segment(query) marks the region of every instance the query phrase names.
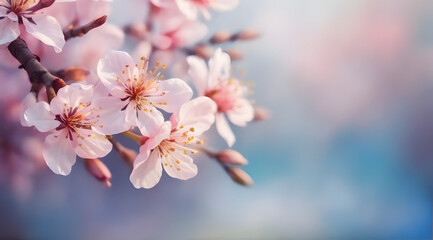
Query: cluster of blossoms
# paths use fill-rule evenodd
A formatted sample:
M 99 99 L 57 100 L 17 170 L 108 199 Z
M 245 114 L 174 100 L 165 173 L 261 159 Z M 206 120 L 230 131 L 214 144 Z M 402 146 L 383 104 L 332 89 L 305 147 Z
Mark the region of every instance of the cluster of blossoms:
M 153 0 L 146 3 L 150 13 L 144 27 L 140 28 L 142 21 L 128 25 L 123 30 L 113 25 L 105 24 L 110 2 L 87 0 L 80 0 L 67 2 L 50 0 L 0 0 L 0 44 L 8 44 L 9 58 L 15 58 L 27 72 L 31 85 L 30 93 L 23 100 L 20 119 L 23 126 L 34 127 L 40 132 L 47 133 L 41 157 L 55 174 L 68 175 L 78 156 L 84 160 L 90 173 L 108 185 L 111 174 L 106 166 L 99 160 L 115 149 L 125 161 L 134 167 L 129 179 L 136 188 L 151 188 L 159 182 L 163 168 L 170 177 L 186 180 L 197 175 L 197 168 L 192 157 L 202 151 L 217 159 L 235 181 L 248 186 L 252 181 L 246 173 L 231 165 L 242 165 L 248 162 L 235 150 L 224 150 L 216 154 L 205 147 L 203 135 L 215 123 L 217 131 L 230 147 L 235 143 L 235 137 L 228 122 L 242 127 L 255 118 L 263 118 L 246 97 L 249 90 L 245 84 L 231 76 L 231 59 L 229 54 L 218 47 L 207 62 L 203 45 L 196 42 L 204 37 L 203 31 L 192 35 L 196 29 L 205 29 L 199 19 L 199 12 L 207 19 L 211 17 L 208 9 L 230 10 L 239 3 L 233 0 L 194 1 L 180 0 Z M 167 67 L 156 60 L 153 69 L 148 66 L 154 63 L 148 59 L 159 56 L 176 66 L 180 61 L 183 68 L 172 68 L 172 74 L 183 77 L 166 79 L 162 72 Z M 217 34 L 212 38 L 211 43 L 253 38 L 252 34 L 245 32 L 234 35 Z M 115 138 L 118 133 L 126 136 L 140 144 L 138 153 L 121 145 Z M 134 54 L 116 50 L 122 45 L 125 34 L 136 40 Z M 11 60 L 11 64 L 0 65 L 0 71 L 13 72 L 17 61 Z M 184 79 L 191 79 L 198 97 L 193 98 L 193 90 Z M 94 8 L 94 12 L 82 10 L 84 6 Z M 99 41 L 108 37 L 112 39 L 105 41 Z M 54 47 L 54 52 L 45 46 Z M 20 31 L 22 24 L 26 32 Z

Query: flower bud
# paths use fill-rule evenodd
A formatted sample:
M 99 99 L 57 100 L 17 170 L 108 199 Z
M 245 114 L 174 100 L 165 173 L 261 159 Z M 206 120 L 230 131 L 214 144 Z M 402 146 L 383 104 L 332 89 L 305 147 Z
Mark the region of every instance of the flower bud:
M 62 80 L 64 79 L 58 78 L 57 78 L 52 81 L 51 85 L 53 88 L 56 94 L 57 94 L 58 91 L 62 88 L 66 86 L 66 83 Z
M 261 108 L 257 107 L 255 108 L 254 109 L 254 116 L 253 120 L 256 121 L 261 121 L 268 120 L 270 117 L 270 111 L 264 108 Z
M 230 40 L 231 40 L 232 35 L 229 32 L 225 31 L 220 31 L 213 35 L 213 36 L 210 41 L 213 44 L 218 44 L 226 42 Z
M 254 185 L 254 181 L 253 180 L 246 172 L 239 168 L 231 167 L 225 167 L 226 172 L 227 172 L 233 181 L 241 185 L 246 186 L 252 186 Z
M 206 59 L 210 58 L 211 54 L 211 51 L 208 46 L 201 44 L 197 45 L 196 45 L 194 50 L 195 54 L 196 55 L 204 59 Z
M 236 39 L 239 40 L 252 40 L 260 36 L 260 34 L 257 30 L 251 29 L 247 29 L 243 30 L 236 35 Z
M 90 72 L 82 68 L 78 67 L 70 67 L 59 71 L 55 74 L 66 81 L 77 82 L 81 82 L 85 80 L 86 78 L 90 73 Z
M 110 180 L 112 176 L 110 171 L 104 163 L 98 159 L 85 159 L 85 167 L 90 174 L 94 176 L 97 180 L 105 184 L 106 186 L 111 187 L 111 183 Z
M 148 30 L 148 26 L 143 22 L 144 23 L 139 22 L 141 23 L 136 23 L 125 27 L 125 32 L 129 35 L 134 37 L 138 39 L 143 39 L 146 37 Z
M 220 163 L 224 164 L 237 165 L 244 165 L 248 164 L 248 162 L 246 158 L 244 157 L 238 152 L 234 150 L 230 149 L 226 149 L 221 151 L 217 154 L 217 159 Z
M 226 51 L 229 55 L 232 61 L 233 60 L 239 60 L 243 58 L 243 53 L 239 50 L 235 49 L 231 49 L 231 50 Z
M 112 142 L 113 144 L 113 146 L 120 156 L 125 162 L 126 164 L 132 168 L 133 168 L 133 164 L 137 156 L 137 152 L 136 152 L 133 150 L 125 147 L 118 142 L 116 141 L 117 142 Z

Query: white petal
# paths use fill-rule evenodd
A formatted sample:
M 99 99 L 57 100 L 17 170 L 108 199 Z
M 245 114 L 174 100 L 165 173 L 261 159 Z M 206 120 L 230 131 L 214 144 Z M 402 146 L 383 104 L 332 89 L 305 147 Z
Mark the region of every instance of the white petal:
M 211 1 L 211 7 L 216 10 L 224 11 L 228 11 L 233 9 L 239 4 L 239 0 L 214 0 L 216 1 Z
M 161 112 L 159 112 L 156 108 L 152 107 L 147 107 L 147 108 L 139 110 L 138 111 L 137 125 L 139 129 L 143 136 L 151 137 L 155 135 L 163 124 L 164 124 L 164 118 Z
M 102 98 L 98 98 L 92 102 L 92 106 L 96 108 L 92 112 L 91 117 L 98 119 L 97 123 L 92 127 L 94 129 L 100 133 L 107 135 L 116 134 L 129 130 L 131 125 L 126 119 L 126 111 L 120 110 L 125 106 L 125 102 L 117 98 L 111 97 L 104 97 Z
M 158 151 L 151 151 L 153 152 L 146 151 L 142 152 L 140 149 L 140 153 L 137 157 L 136 161 L 135 161 L 133 170 L 130 176 L 130 180 L 136 189 L 141 188 L 151 188 L 157 184 L 161 178 L 162 172 L 161 160 L 160 160 Z
M 159 92 L 166 92 L 163 96 L 156 97 L 152 97 L 148 98 L 150 101 L 158 103 L 165 103 L 157 107 L 164 110 L 167 112 L 171 113 L 179 110 L 180 107 L 189 100 L 190 100 L 193 94 L 192 90 L 183 80 L 175 78 L 170 79 L 161 81 L 159 85 L 160 89 Z
M 22 126 L 30 127 L 30 126 L 24 117 L 24 113 L 29 107 L 33 105 L 37 102 L 36 95 L 34 92 L 29 92 L 23 100 L 20 106 L 21 109 L 20 114 L 20 122 Z
M 76 160 L 76 155 L 72 146 L 71 141 L 67 137 L 66 132 L 67 131 L 63 130 L 47 136 L 45 140 L 45 148 L 43 151 L 43 156 L 48 166 L 54 173 L 62 175 L 68 175 L 71 171 L 71 169 L 74 164 Z
M 190 56 L 186 58 L 189 65 L 189 68 L 188 73 L 192 80 L 197 91 L 200 96 L 204 95 L 207 87 L 208 70 L 207 66 L 205 62 L 202 58 L 195 56 Z
M 122 80 L 125 80 L 130 76 L 134 74 L 132 73 L 135 63 L 132 59 L 128 53 L 121 51 L 111 51 L 102 59 L 98 62 L 97 71 L 98 75 L 101 79 L 101 81 L 109 90 L 112 95 L 118 98 L 123 98 L 127 96 L 124 90 L 125 89 L 121 83 Z M 127 65 L 129 66 L 126 70 L 124 69 Z M 123 72 L 125 70 L 125 74 Z
M 16 39 L 17 39 L 20 34 L 19 25 L 20 24 L 16 21 L 12 21 L 9 17 L 6 17 L 0 20 L 0 45 L 11 42 Z M 0 9 L 4 10 L 1 6 Z
M 198 12 L 198 8 L 196 4 L 191 1 L 187 0 L 176 0 L 177 5 L 180 11 L 189 19 L 194 20 L 197 18 Z
M 64 45 L 65 45 L 65 41 L 62 29 L 59 23 L 54 17 L 50 16 L 45 16 L 39 15 L 41 16 L 34 16 L 32 20 L 36 23 L 32 23 L 25 18 L 23 18 L 23 23 L 26 29 L 26 31 L 49 46 L 53 46 L 56 53 L 61 52 Z
M 170 153 L 167 157 L 163 157 L 161 160 L 165 171 L 166 171 L 168 175 L 174 178 L 185 180 L 189 179 L 197 175 L 198 170 L 196 165 L 193 163 L 193 159 L 187 155 L 186 156 L 183 152 L 175 151 Z
M 34 126 L 41 132 L 46 132 L 54 129 L 60 125 L 59 121 L 55 120 L 55 116 L 50 112 L 50 108 L 47 102 L 39 102 L 34 104 L 30 107 L 24 112 L 24 119 L 27 123 L 28 126 Z
M 229 147 L 232 147 L 235 141 L 235 137 L 225 117 L 222 113 L 218 113 L 215 118 L 217 130 L 221 137 L 225 140 Z
M 194 128 L 194 132 L 191 132 L 190 135 L 194 135 L 196 136 L 200 135 L 209 129 L 215 120 L 215 114 L 217 110 L 217 106 L 210 98 L 206 97 L 198 97 L 184 104 L 180 109 L 178 116 L 178 126 L 182 126 L 186 129 Z
M 82 158 L 100 158 L 106 156 L 112 149 L 112 145 L 110 141 L 103 135 L 96 133 L 92 130 L 80 129 L 77 134 L 73 134 L 73 139 L 75 147 L 74 150 L 77 155 Z
M 215 52 L 213 56 L 209 61 L 209 68 L 208 89 L 211 89 L 217 85 L 219 81 L 226 81 L 229 79 L 230 75 L 230 56 L 226 53 L 221 50 L 221 48 L 218 48 Z
M 254 110 L 251 104 L 248 100 L 242 98 L 237 100 L 233 109 L 227 112 L 226 113 L 229 120 L 234 124 L 240 126 L 246 126 L 246 123 L 252 121 L 252 120 L 254 116 Z

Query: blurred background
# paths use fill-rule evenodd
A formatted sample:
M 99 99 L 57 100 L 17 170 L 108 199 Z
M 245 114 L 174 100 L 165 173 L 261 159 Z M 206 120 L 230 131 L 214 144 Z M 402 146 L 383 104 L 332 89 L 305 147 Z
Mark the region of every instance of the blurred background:
M 199 169 L 198 176 L 186 182 L 170 178 L 165 173 L 160 183 L 151 190 L 136 190 L 129 181 L 130 170 L 113 151 L 104 161 L 113 173 L 112 188 L 104 187 L 85 171 L 83 161 L 78 161 L 69 177 L 57 176 L 46 168 L 32 177 L 32 190 L 17 195 L 5 181 L 0 186 L 0 238 L 45 239 L 297 239 L 369 238 L 430 239 L 432 235 L 433 146 L 433 2 L 428 0 L 279 0 L 270 1 L 241 0 L 238 8 L 231 12 L 215 13 L 209 23 L 208 37 L 219 30 L 238 31 L 246 27 L 257 29 L 262 33 L 258 40 L 230 46 L 244 51 L 244 59 L 234 63 L 232 74 L 255 84 L 254 102 L 273 111 L 269 121 L 250 124 L 247 128 L 233 127 L 238 140 L 233 147 L 247 157 L 250 163 L 245 169 L 255 179 L 255 187 L 247 188 L 234 184 L 216 162 L 203 156 L 197 162 Z M 114 1 L 109 22 L 125 25 L 136 10 L 126 1 Z M 227 147 L 218 139 L 211 139 L 210 143 L 217 149 Z M 132 147 L 134 143 L 120 137 L 121 141 Z

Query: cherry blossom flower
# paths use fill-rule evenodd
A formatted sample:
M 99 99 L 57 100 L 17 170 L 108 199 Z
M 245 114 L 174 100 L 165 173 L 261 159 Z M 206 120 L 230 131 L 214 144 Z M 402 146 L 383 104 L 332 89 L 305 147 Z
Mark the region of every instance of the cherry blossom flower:
M 27 33 L 38 39 L 49 46 L 53 46 L 56 52 L 61 52 L 64 45 L 65 41 L 61 27 L 57 20 L 54 17 L 42 14 L 39 10 L 48 7 L 53 4 L 56 0 L 41 0 L 37 2 L 34 0 L 0 0 L 0 44 L 3 44 L 11 42 L 20 36 L 20 29 L 19 25 L 23 24 Z
M 231 10 L 237 6 L 239 2 L 238 0 L 175 0 L 176 3 L 180 11 L 186 16 L 191 19 L 196 19 L 200 11 L 207 20 L 211 18 L 210 14 L 208 10 L 210 8 L 219 11 L 227 11 Z
M 206 65 L 205 61 L 201 58 L 194 56 L 190 56 L 186 59 L 190 67 L 188 72 L 194 83 L 199 95 L 206 96 L 212 99 L 218 105 L 218 111 L 216 114 L 216 125 L 218 133 L 223 137 L 229 146 L 233 145 L 235 141 L 235 137 L 229 125 L 225 116 L 226 115 L 231 122 L 238 126 L 246 126 L 247 122 L 251 121 L 254 116 L 254 111 L 252 105 L 245 97 L 248 90 L 239 80 L 230 77 L 230 58 L 228 54 L 221 51 L 221 49 L 217 49 L 214 55 L 209 61 L 209 71 Z
M 28 126 L 34 126 L 41 132 L 54 131 L 45 138 L 45 147 L 43 151 L 43 156 L 48 166 L 55 174 L 68 175 L 76 160 L 76 155 L 82 158 L 98 158 L 103 157 L 111 151 L 112 146 L 108 139 L 103 135 L 97 132 L 104 127 L 99 121 L 99 111 L 102 107 L 95 107 L 91 102 L 93 92 L 91 88 L 79 85 L 64 86 L 59 90 L 57 95 L 49 104 L 45 102 L 39 102 L 34 104 L 24 112 L 24 118 Z
M 192 96 L 192 90 L 183 80 L 175 78 L 164 80 L 162 75 L 156 73 L 159 67 L 159 62 L 153 70 L 148 71 L 148 60 L 142 57 L 142 61 L 139 65 L 134 62 L 128 53 L 119 51 L 112 51 L 103 58 L 98 64 L 97 71 L 102 83 L 107 87 L 112 97 L 101 102 L 106 109 L 110 108 L 119 115 L 116 119 L 121 122 L 119 125 L 127 126 L 126 130 L 131 126 L 141 126 L 141 130 L 146 137 L 150 133 L 146 133 L 147 125 L 154 121 L 164 120 L 163 115 L 158 109 L 171 113 L 177 111 L 183 103 L 187 102 Z
M 139 128 L 142 134 L 148 134 L 149 138 L 145 142 L 140 148 L 140 152 L 135 161 L 133 170 L 130 177 L 132 184 L 137 188 L 151 188 L 159 182 L 162 174 L 162 167 L 166 171 L 169 176 L 183 180 L 187 180 L 197 175 L 197 166 L 193 163 L 193 159 L 188 155 L 189 153 L 198 154 L 198 151 L 192 148 L 191 145 L 201 143 L 200 137 L 202 133 L 208 130 L 214 122 L 214 115 L 217 108 L 215 103 L 206 97 L 199 97 L 182 105 L 179 111 L 171 116 L 170 121 L 165 122 L 160 119 L 155 119 L 145 127 L 145 132 L 140 124 Z

